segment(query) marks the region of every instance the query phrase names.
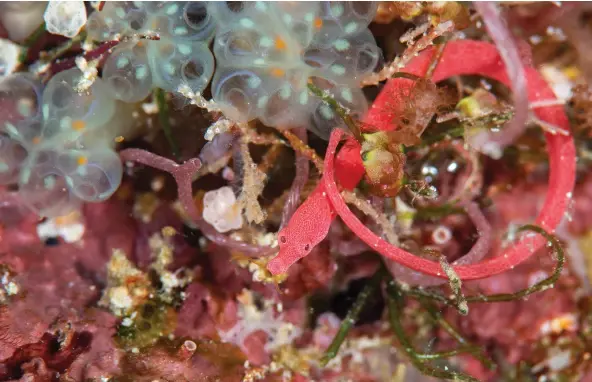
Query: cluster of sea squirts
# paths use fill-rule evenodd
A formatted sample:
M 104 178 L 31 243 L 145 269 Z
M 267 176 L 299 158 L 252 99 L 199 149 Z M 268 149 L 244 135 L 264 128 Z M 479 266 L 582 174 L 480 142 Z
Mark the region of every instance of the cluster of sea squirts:
M 309 82 L 329 92 L 355 115 L 363 115 L 368 105 L 359 85 L 361 79 L 373 71 L 381 60 L 381 54 L 368 27 L 376 12 L 376 2 L 347 2 L 106 2 L 103 9 L 92 13 L 86 25 L 87 38 L 96 42 L 120 41 L 102 65 L 100 76 L 89 79 L 89 74 L 77 67 L 55 74 L 45 85 L 31 73 L 17 73 L 0 80 L 0 102 L 4 111 L 0 117 L 0 184 L 16 185 L 26 204 L 40 216 L 58 216 L 68 213 L 84 202 L 100 202 L 110 197 L 119 186 L 122 176 L 122 165 L 115 150 L 114 138 L 133 123 L 127 105 L 143 101 L 155 88 L 178 94 L 184 89 L 196 94 L 210 86 L 213 99 L 229 119 L 240 122 L 258 119 L 265 124 L 280 128 L 304 127 L 324 137 L 340 122 L 332 109 L 308 91 Z

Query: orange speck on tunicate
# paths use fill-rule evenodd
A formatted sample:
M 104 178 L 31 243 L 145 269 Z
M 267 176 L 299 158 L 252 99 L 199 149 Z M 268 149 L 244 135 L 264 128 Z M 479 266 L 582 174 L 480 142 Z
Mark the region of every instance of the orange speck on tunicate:
M 320 29 L 323 25 L 323 20 L 317 17 L 318 18 L 315 18 L 313 24 L 316 29 Z
M 32 139 L 32 143 L 35 145 L 37 145 L 41 142 L 41 138 L 40 136 L 36 136 Z
M 285 50 L 286 48 L 286 44 L 284 40 L 279 36 L 277 36 L 275 40 L 275 48 L 279 50 Z
M 274 68 L 271 70 L 271 74 L 275 77 L 282 77 L 285 73 L 285 71 L 279 68 Z
M 77 162 L 79 166 L 80 164 L 80 166 L 84 165 L 88 163 L 88 158 L 83 156 L 79 157 L 78 156 Z
M 75 120 L 73 121 L 72 122 L 72 128 L 77 131 L 79 131 L 85 128 L 86 126 L 86 122 L 82 120 Z

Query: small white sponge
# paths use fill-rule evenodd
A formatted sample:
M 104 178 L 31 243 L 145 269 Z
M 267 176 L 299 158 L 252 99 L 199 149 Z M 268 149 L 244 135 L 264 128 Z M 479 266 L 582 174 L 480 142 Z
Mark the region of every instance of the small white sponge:
M 219 189 L 207 192 L 204 196 L 203 201 L 204 208 L 203 213 L 204 220 L 213 226 L 219 232 L 223 233 L 235 229 L 241 228 L 243 221 L 241 213 L 241 209 L 237 203 L 236 196 L 230 187 L 226 186 Z

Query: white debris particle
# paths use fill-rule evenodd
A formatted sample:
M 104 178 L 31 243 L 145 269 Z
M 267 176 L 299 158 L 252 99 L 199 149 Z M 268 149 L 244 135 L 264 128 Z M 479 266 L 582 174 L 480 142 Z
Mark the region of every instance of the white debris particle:
M 133 301 L 126 287 L 121 286 L 119 287 L 112 288 L 110 295 L 111 299 L 110 300 L 111 306 L 116 309 L 127 310 L 132 307 Z
M 571 362 L 571 352 L 569 349 L 558 353 L 554 355 L 548 359 L 548 365 L 551 370 L 556 371 L 562 370 L 569 366 Z
M 572 90 L 574 85 L 572 81 L 564 73 L 553 66 L 549 65 L 542 65 L 540 69 L 540 73 L 551 87 L 556 96 L 561 100 L 567 101 L 571 98 L 572 94 Z
M 180 284 L 179 279 L 171 272 L 161 275 L 160 279 L 163 285 L 163 289 L 168 290 L 170 290 L 179 286 Z
M 539 270 L 528 275 L 528 286 L 529 288 L 542 281 L 549 277 L 548 273 L 542 270 Z
M 268 339 L 264 347 L 265 351 L 272 351 L 290 343 L 301 334 L 301 329 L 291 323 L 284 321 L 283 313 L 276 313 L 273 308 L 273 303 L 269 300 L 262 301 L 263 305 L 262 311 L 256 306 L 252 292 L 244 290 L 237 298 L 239 303 L 238 316 L 238 320 L 234 327 L 227 331 L 217 331 L 221 339 L 225 342 L 232 343 L 239 346 L 244 350 L 244 341 L 247 336 L 254 332 L 261 330 L 267 333 Z
M 75 37 L 86 23 L 87 17 L 85 6 L 83 1 L 50 1 L 46 9 L 44 16 L 47 31 L 51 33 L 71 38 Z
M 7 295 L 12 296 L 17 294 L 19 290 L 19 288 L 17 284 L 13 282 L 11 282 L 6 285 L 6 291 Z
M 85 227 L 81 222 L 76 219 L 69 221 L 69 219 L 59 218 L 51 218 L 37 225 L 37 233 L 39 238 L 44 241 L 50 238 L 60 237 L 67 243 L 73 243 L 79 241 L 85 233 Z
M 83 51 L 88 52 L 94 49 L 94 45 L 92 41 L 89 39 L 82 41 L 81 47 Z
M 5 77 L 14 72 L 19 63 L 19 55 L 21 51 L 21 47 L 8 40 L 4 39 L 0 39 L 0 79 Z
M 380 337 L 381 336 L 369 337 L 364 336 L 345 341 L 337 356 L 330 361 L 327 366 L 328 367 L 334 370 L 340 369 L 345 359 L 349 358 L 351 363 L 363 364 L 364 362 L 368 361 L 367 352 L 371 350 L 378 350 L 382 348 L 391 349 L 391 345 L 388 338 Z
M 205 250 L 206 247 L 208 243 L 206 239 L 204 237 L 200 237 L 198 240 L 198 243 L 200 247 L 200 249 Z
M 278 244 L 276 234 L 274 233 L 265 233 L 267 234 L 263 234 L 259 235 L 255 238 L 257 242 L 258 245 L 272 247 L 272 248 L 277 247 Z
M 77 67 L 81 70 L 83 74 L 78 83 L 75 87 L 75 90 L 80 93 L 85 92 L 90 88 L 98 76 L 98 72 L 97 67 L 99 60 L 95 60 L 88 63 L 84 57 L 80 56 L 75 58 L 75 62 Z
M 176 235 L 176 231 L 173 227 L 167 226 L 161 229 L 162 234 L 156 233 L 151 236 L 148 241 L 153 260 L 151 267 L 159 275 L 161 283 L 160 297 L 165 301 L 172 301 L 175 288 L 183 287 L 190 283 L 192 279 L 191 273 L 184 269 L 179 269 L 175 272 L 172 272 L 167 269 L 173 260 L 174 252 L 174 247 L 170 239 Z
M 145 113 L 151 115 L 157 114 L 159 110 L 156 102 L 149 102 L 151 103 L 146 102 L 141 105 L 142 108 Z
M 553 335 L 562 333 L 564 331 L 568 331 L 575 332 L 578 328 L 578 317 L 572 313 L 566 313 L 545 322 L 540 326 L 540 333 L 543 335 Z
M 8 272 L 4 272 L 0 278 L 0 303 L 5 301 L 5 296 L 13 296 L 17 294 L 20 290 L 18 284 L 11 280 L 10 274 Z
M 188 84 L 183 83 L 178 87 L 177 92 L 187 98 L 191 104 L 195 105 L 201 108 L 207 109 L 210 112 L 216 112 L 221 111 L 220 107 L 216 103 L 212 101 L 206 100 L 199 92 L 195 93 L 193 92 Z
M 106 307 L 114 314 L 121 317 L 130 315 L 134 309 L 144 303 L 151 292 L 151 288 L 150 281 L 146 275 L 136 268 L 129 260 L 123 251 L 115 248 L 107 265 L 107 285 L 99 304 L 100 306 Z
M 220 119 L 214 123 L 205 131 L 204 138 L 208 141 L 212 141 L 216 135 L 229 131 L 234 124 L 234 123 L 227 119 Z
M 412 225 L 417 211 L 409 205 L 406 204 L 400 197 L 396 197 L 395 202 L 396 200 L 396 219 L 399 223 L 403 231 L 406 232 L 410 231 Z

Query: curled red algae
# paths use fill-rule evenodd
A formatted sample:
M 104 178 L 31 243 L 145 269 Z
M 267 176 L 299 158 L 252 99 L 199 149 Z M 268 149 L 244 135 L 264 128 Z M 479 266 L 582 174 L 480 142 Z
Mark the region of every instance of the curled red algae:
M 501 132 L 495 133 L 487 133 L 475 138 L 474 144 L 483 152 L 491 155 L 497 159 L 501 156 L 503 148 L 514 142 L 525 131 L 528 121 L 529 105 L 527 93 L 527 78 L 523 62 L 516 42 L 505 21 L 500 14 L 499 6 L 494 2 L 475 2 L 475 7 L 481 15 L 489 33 L 497 48 L 506 68 L 509 81 L 505 84 L 513 90 L 514 110 L 514 115 Z
M 215 244 L 239 251 L 252 256 L 263 256 L 272 253 L 275 249 L 268 247 L 263 247 L 231 239 L 227 236 L 222 234 L 217 231 L 205 221 L 199 213 L 193 198 L 192 187 L 193 177 L 201 166 L 201 161 L 196 158 L 190 159 L 182 164 L 178 164 L 171 159 L 165 158 L 144 150 L 131 148 L 120 151 L 120 156 L 123 161 L 140 163 L 168 173 L 172 175 L 178 187 L 178 194 L 179 200 L 185 211 L 192 220 L 207 238 Z
M 288 225 L 278 234 L 280 251 L 268 264 L 268 270 L 273 274 L 283 273 L 294 263 L 305 256 L 326 236 L 335 214 L 328 204 L 328 197 L 340 216 L 353 231 L 373 249 L 377 249 L 376 244 L 380 242 L 388 248 L 396 248 L 393 256 L 384 255 L 417 271 L 440 277 L 445 277 L 438 263 L 423 259 L 390 245 L 378 238 L 353 215 L 335 188 L 330 191 L 325 187 L 336 178 L 345 189 L 353 189 L 364 174 L 359 145 L 354 139 L 348 139 L 338 155 L 333 168 L 324 174 L 324 180 L 296 212 Z M 448 43 L 432 78 L 435 83 L 457 75 L 480 75 L 508 85 L 509 81 L 500 56 L 494 45 L 484 42 L 464 40 Z M 536 222 L 546 229 L 553 231 L 560 221 L 566 209 L 575 181 L 575 148 L 571 137 L 553 135 L 546 132 L 551 168 L 549 182 L 554 188 L 549 190 L 545 205 Z M 502 272 L 523 261 L 546 241 L 538 236 L 524 241 L 520 246 L 514 247 L 502 256 L 492 260 L 489 267 L 475 269 L 464 265 L 456 269 L 468 269 L 458 274 L 464 279 L 477 279 Z M 394 112 L 390 105 L 393 99 L 398 99 L 402 88 L 406 89 L 411 81 L 402 77 L 390 80 L 374 102 L 364 122 L 376 130 L 387 131 L 393 129 Z M 530 101 L 555 99 L 555 94 L 535 69 L 527 68 L 526 73 L 529 85 L 528 94 Z M 550 106 L 534 111 L 539 119 L 569 130 L 569 122 L 561 106 Z M 420 77 L 424 74 L 432 61 L 433 49 L 427 49 L 401 71 Z M 357 223 L 358 232 L 348 224 L 350 215 Z M 333 163 L 331 152 L 327 151 L 326 161 Z M 459 60 L 458 57 L 472 57 L 472 60 Z M 343 133 L 336 130 L 332 135 Z
M 349 209 L 340 194 L 335 180 L 334 157 L 339 142 L 343 134 L 341 130 L 335 129 L 332 134 L 325 158 L 325 171 L 323 179 L 327 197 L 331 202 L 336 212 L 354 233 L 374 250 L 386 257 L 412 269 L 429 275 L 445 278 L 439 263 L 421 258 L 392 245 L 381 239 L 363 225 Z M 542 208 L 535 223 L 548 231 L 553 232 L 565 214 L 575 182 L 575 149 L 572 137 L 545 133 L 549 158 L 549 188 Z M 484 42 L 464 40 L 449 42 L 444 50 L 440 63 L 433 74 L 433 81 L 438 82 L 453 76 L 466 75 L 478 75 L 498 81 L 508 86 L 510 80 L 505 72 L 502 60 L 494 45 Z M 480 279 L 504 272 L 523 262 L 544 245 L 547 241 L 539 236 L 526 235 L 521 237 L 520 241 L 496 257 L 476 264 L 457 266 L 453 268 L 462 280 Z M 366 121 L 379 128 L 392 119 L 381 113 L 389 102 L 391 92 L 397 92 L 397 80 L 390 80 L 374 103 Z M 528 82 L 528 97 L 531 102 L 541 100 L 556 99 L 553 91 L 534 68 L 525 68 Z M 535 111 L 539 119 L 568 130 L 570 125 L 562 106 L 549 106 Z M 424 51 L 402 71 L 419 76 L 425 72 L 431 61 L 434 49 Z M 472 59 L 461 59 L 468 56 Z

